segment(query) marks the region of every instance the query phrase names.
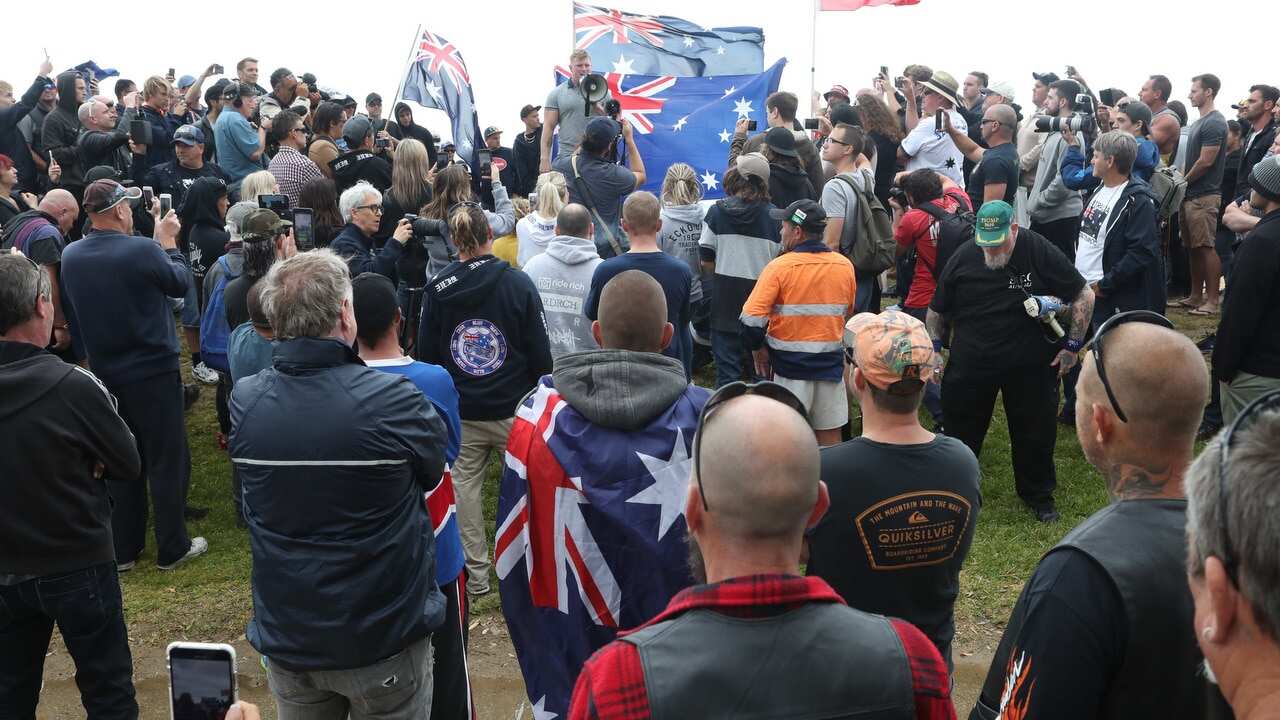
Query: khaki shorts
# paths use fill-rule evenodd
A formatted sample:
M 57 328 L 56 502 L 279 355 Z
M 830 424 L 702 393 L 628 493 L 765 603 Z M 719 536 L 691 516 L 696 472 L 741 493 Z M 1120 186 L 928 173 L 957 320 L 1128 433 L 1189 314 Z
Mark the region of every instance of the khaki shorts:
M 1214 248 L 1221 198 L 1220 194 L 1211 194 L 1185 201 L 1180 208 L 1180 230 L 1184 246 L 1188 249 L 1205 248 Z
M 842 380 L 825 381 L 813 380 L 793 379 L 775 375 L 773 381 L 785 387 L 798 397 L 805 406 L 811 426 L 816 430 L 829 430 L 843 427 L 848 422 L 849 412 L 849 400 Z

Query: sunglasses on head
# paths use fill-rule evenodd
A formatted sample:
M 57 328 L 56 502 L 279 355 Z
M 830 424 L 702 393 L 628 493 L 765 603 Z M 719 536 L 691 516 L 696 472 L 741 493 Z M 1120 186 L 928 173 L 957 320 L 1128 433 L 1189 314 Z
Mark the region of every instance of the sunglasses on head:
M 1226 480 L 1229 467 L 1229 455 L 1238 431 L 1249 424 L 1256 416 L 1264 412 L 1280 410 L 1280 391 L 1274 391 L 1256 399 L 1246 406 L 1231 424 L 1223 433 L 1219 448 L 1218 476 L 1219 486 L 1218 517 L 1222 540 L 1222 564 L 1232 583 L 1238 587 L 1238 559 L 1233 549 L 1229 532 L 1228 514 L 1229 494 Z
M 700 473 L 701 453 L 701 444 L 704 431 L 716 408 L 733 399 L 747 395 L 759 395 L 779 402 L 797 411 L 808 424 L 808 415 L 803 403 L 786 387 L 771 381 L 763 381 L 756 383 L 748 383 L 737 381 L 719 388 L 707 401 L 700 414 L 694 443 L 695 475 L 704 510 L 710 512 Z
M 1153 324 L 1170 329 L 1174 329 L 1172 322 L 1160 314 L 1145 310 L 1134 310 L 1113 315 L 1098 328 L 1088 345 L 1094 359 L 1098 375 L 1113 409 L 1118 419 L 1127 423 L 1127 417 L 1120 406 L 1107 376 L 1103 355 L 1103 339 L 1107 333 L 1123 324 L 1134 322 Z

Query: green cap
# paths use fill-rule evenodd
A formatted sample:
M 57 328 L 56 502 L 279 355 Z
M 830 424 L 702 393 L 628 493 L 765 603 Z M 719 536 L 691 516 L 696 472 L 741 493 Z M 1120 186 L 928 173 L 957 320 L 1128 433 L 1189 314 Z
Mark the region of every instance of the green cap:
M 289 221 L 281 219 L 273 210 L 261 208 L 252 212 L 243 220 L 241 234 L 245 239 L 272 238 L 293 224 Z
M 1013 220 L 1014 210 L 1008 203 L 1000 200 L 995 200 L 984 203 L 976 215 L 976 245 L 984 247 L 993 247 L 1003 245 Z

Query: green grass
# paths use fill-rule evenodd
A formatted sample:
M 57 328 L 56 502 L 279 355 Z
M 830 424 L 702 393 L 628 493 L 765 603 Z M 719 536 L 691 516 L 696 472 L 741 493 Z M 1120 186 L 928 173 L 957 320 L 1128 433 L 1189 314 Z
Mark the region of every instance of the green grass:
M 204 386 L 201 398 L 187 417 L 193 468 L 190 503 L 212 509 L 207 518 L 187 523 L 191 535 L 204 535 L 211 545 L 207 555 L 173 572 L 160 572 L 155 568 L 154 543 L 151 537 L 136 569 L 122 576 L 127 618 L 134 641 L 162 645 L 174 639 L 227 641 L 242 634 L 251 611 L 250 586 L 251 558 L 245 531 L 235 527 L 227 455 L 217 447 L 213 387 Z M 1038 523 L 1017 496 L 1013 486 L 1008 431 L 999 401 L 981 457 L 983 505 L 971 551 L 961 575 L 961 593 L 956 610 L 960 641 L 978 628 L 1002 627 L 1025 581 L 1041 556 L 1073 527 L 1108 501 L 1102 480 L 1083 457 L 1073 430 L 1059 427 L 1055 459 L 1058 483 L 1056 498 L 1062 520 L 1050 525 Z M 491 460 L 483 498 L 491 533 L 496 511 L 501 459 L 496 453 Z M 1196 340 L 1216 325 L 1216 318 L 1197 318 L 1180 311 L 1170 313 L 1180 330 Z M 475 613 L 497 612 L 501 605 L 496 591 L 473 605 Z M 707 373 L 698 376 L 699 384 L 710 385 Z M 491 575 L 491 585 L 496 589 L 497 577 Z

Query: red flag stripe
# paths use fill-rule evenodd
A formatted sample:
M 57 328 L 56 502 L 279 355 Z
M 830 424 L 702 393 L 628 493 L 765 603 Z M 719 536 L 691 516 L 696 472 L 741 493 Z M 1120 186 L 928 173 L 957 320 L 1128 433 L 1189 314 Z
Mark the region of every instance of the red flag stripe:
M 820 10 L 825 11 L 851 11 L 860 9 L 864 7 L 886 5 L 903 6 L 919 4 L 919 0 L 821 0 Z

